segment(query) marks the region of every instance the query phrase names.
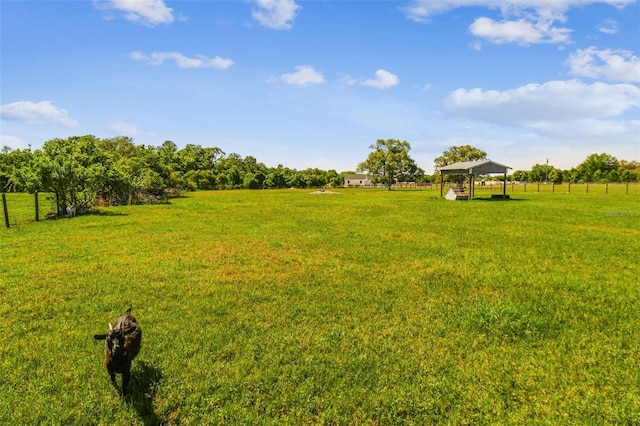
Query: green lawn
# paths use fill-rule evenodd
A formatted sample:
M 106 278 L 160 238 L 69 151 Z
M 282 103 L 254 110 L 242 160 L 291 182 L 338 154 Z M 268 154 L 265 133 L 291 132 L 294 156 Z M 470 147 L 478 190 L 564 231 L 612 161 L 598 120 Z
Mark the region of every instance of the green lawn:
M 640 250 L 640 193 L 529 193 L 529 188 L 509 201 L 450 202 L 440 199 L 436 190 L 335 190 L 340 195 L 311 195 L 304 190 L 196 192 L 163 205 L 104 208 L 95 213 L 0 230 L 0 303 L 3 325 L 0 335 L 0 424 L 343 424 L 640 424 L 640 295 L 638 254 Z M 91 338 L 122 314 L 130 302 L 143 331 L 142 350 L 132 369 L 131 395 L 123 400 L 112 386 L 103 363 L 103 344 Z

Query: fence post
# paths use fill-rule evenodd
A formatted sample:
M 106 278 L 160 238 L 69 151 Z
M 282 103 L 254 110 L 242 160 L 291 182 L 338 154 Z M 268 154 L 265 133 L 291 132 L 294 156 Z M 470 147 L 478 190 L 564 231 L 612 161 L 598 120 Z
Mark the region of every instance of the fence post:
M 5 222 L 6 227 L 9 228 L 10 226 L 6 197 L 6 193 L 2 193 L 2 201 L 4 214 Z
M 555 182 L 552 182 L 552 193 L 555 193 Z
M 569 182 L 568 185 L 568 193 L 570 193 L 571 186 L 571 182 Z
M 628 195 L 629 191 L 629 182 L 626 182 L 626 190 L 625 194 Z
M 587 181 L 586 186 L 586 192 L 588 195 L 589 189 L 589 184 Z
M 35 197 L 35 220 L 38 221 L 39 221 L 39 201 L 38 192 L 36 191 L 34 195 Z

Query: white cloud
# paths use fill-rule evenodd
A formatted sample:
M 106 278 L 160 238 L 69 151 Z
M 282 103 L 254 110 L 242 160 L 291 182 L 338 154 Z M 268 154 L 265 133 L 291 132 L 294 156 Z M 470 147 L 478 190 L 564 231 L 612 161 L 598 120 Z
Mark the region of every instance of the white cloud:
M 95 7 L 102 10 L 118 10 L 125 13 L 125 19 L 135 23 L 141 23 L 145 25 L 153 26 L 164 23 L 172 23 L 174 20 L 173 13 L 173 9 L 167 7 L 163 0 L 94 0 Z
M 597 27 L 598 30 L 606 34 L 612 35 L 617 33 L 619 29 L 618 26 L 618 22 L 612 19 L 606 19 L 604 22 Z
M 571 30 L 564 28 L 560 28 L 552 27 L 548 21 L 527 21 L 526 19 L 510 20 L 505 20 L 498 22 L 486 17 L 479 17 L 469 27 L 471 33 L 476 36 L 497 44 L 508 43 L 515 43 L 524 45 L 540 43 L 565 43 L 569 41 Z
M 638 0 L 413 0 L 410 6 L 403 8 L 408 18 L 417 21 L 425 21 L 433 16 L 463 7 L 485 7 L 495 9 L 500 9 L 504 12 L 528 9 L 555 10 L 565 11 L 572 7 L 579 7 L 591 4 L 600 3 L 608 4 L 618 8 L 622 8 L 629 4 L 636 2 Z
M 430 17 L 453 10 L 460 7 L 472 6 L 487 5 L 488 1 L 472 0 L 414 0 L 409 7 L 404 7 L 403 10 L 409 19 L 419 22 L 426 22 Z
M 366 86 L 373 87 L 379 89 L 387 89 L 392 87 L 398 84 L 399 80 L 397 76 L 385 70 L 381 69 L 376 71 L 374 79 L 366 80 L 360 83 L 362 86 Z
M 279 30 L 282 29 L 290 29 L 292 26 L 292 21 L 296 18 L 296 13 L 302 6 L 297 5 L 294 0 L 253 0 L 257 7 L 258 8 L 253 10 L 252 15 L 259 23 L 266 27 Z
M 640 82 L 640 58 L 634 55 L 633 52 L 625 50 L 613 50 L 609 49 L 599 50 L 593 46 L 585 49 L 580 49 L 570 55 L 566 62 L 571 69 L 570 73 L 577 76 L 598 79 L 605 79 L 610 81 L 631 82 Z
M 409 19 L 420 22 L 428 22 L 431 17 L 462 7 L 483 7 L 500 10 L 503 19 L 499 21 L 486 17 L 479 17 L 468 27 L 472 34 L 494 43 L 516 43 L 524 45 L 539 43 L 566 43 L 570 42 L 571 29 L 555 26 L 556 22 L 563 23 L 567 21 L 566 13 L 570 8 L 584 6 L 589 4 L 600 3 L 608 4 L 620 8 L 637 0 L 413 0 L 410 6 L 403 9 Z
M 28 101 L 20 101 L 0 106 L 0 115 L 3 119 L 11 121 L 18 121 L 29 124 L 53 124 L 68 127 L 78 127 L 79 125 L 77 121 L 69 117 L 67 111 L 54 105 L 49 101 L 34 102 Z
M 107 124 L 107 130 L 112 133 L 119 136 L 134 136 L 142 134 L 144 132 L 136 125 L 120 121 L 112 121 Z
M 496 124 L 531 129 L 543 135 L 574 138 L 580 135 L 591 137 L 608 134 L 610 138 L 616 135 L 638 138 L 639 121 L 612 120 L 611 119 L 640 106 L 640 88 L 630 84 L 608 84 L 600 82 L 589 84 L 576 80 L 568 81 L 552 81 L 542 84 L 530 84 L 506 91 L 474 89 L 459 89 L 449 94 L 445 101 L 445 109 L 454 116 Z
M 167 60 L 174 60 L 179 68 L 187 69 L 192 68 L 202 68 L 227 69 L 233 65 L 233 61 L 230 59 L 225 59 L 218 56 L 211 58 L 202 55 L 198 55 L 193 58 L 188 57 L 179 52 L 154 52 L 150 54 L 146 54 L 138 51 L 135 51 L 130 54 L 130 59 L 145 61 L 152 65 L 161 65 Z
M 543 123 L 538 127 L 533 127 L 533 129 L 546 136 L 559 139 L 572 140 L 578 138 L 583 138 L 583 140 L 598 140 L 608 144 L 614 141 L 618 144 L 622 144 L 635 140 L 636 146 L 640 141 L 640 120 L 613 120 L 585 119 L 579 120 L 553 123 L 550 125 Z
M 343 74 L 339 81 L 342 86 L 352 86 L 358 84 L 359 80 L 355 78 L 348 74 Z
M 314 69 L 312 66 L 302 65 L 304 66 L 295 66 L 295 73 L 287 73 L 283 74 L 280 78 L 276 79 L 271 79 L 268 81 L 281 81 L 288 84 L 300 86 L 305 86 L 309 84 L 320 84 L 326 82 L 322 74 Z
M 475 50 L 477 51 L 481 51 L 483 47 L 483 45 L 481 41 L 475 40 L 474 42 L 470 44 L 470 47 Z
M 5 146 L 9 147 L 13 149 L 23 149 L 29 147 L 23 140 L 18 137 L 7 135 L 0 135 L 0 147 L 5 147 Z

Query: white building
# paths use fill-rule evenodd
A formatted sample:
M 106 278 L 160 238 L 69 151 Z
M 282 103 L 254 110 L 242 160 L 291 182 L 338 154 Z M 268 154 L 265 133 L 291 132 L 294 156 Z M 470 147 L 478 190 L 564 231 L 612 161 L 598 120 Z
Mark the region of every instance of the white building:
M 371 186 L 372 184 L 371 178 L 367 175 L 361 174 L 346 174 L 344 178 L 344 186 L 346 187 L 367 186 Z

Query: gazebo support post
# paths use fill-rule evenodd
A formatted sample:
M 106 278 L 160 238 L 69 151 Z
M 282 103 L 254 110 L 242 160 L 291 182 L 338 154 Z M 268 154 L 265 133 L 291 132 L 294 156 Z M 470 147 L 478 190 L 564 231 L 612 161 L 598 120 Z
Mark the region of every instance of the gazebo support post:
M 506 199 L 506 192 L 507 178 L 507 174 L 505 171 L 504 175 L 503 188 L 503 199 Z
M 476 175 L 472 174 L 470 176 L 470 199 L 473 199 L 475 195 L 475 176 Z
M 440 195 L 441 199 L 443 195 L 443 175 L 444 174 L 440 173 Z

